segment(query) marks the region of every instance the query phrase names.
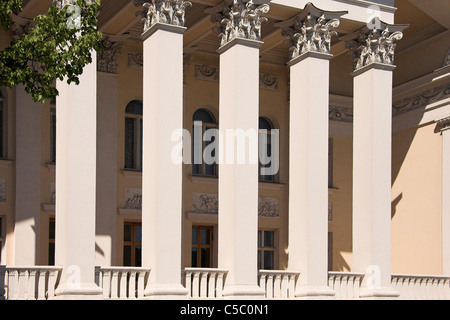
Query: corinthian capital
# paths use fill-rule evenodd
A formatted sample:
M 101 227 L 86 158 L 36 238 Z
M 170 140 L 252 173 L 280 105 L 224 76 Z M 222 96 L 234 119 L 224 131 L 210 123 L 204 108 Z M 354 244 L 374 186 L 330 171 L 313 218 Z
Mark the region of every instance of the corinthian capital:
M 142 7 L 144 8 L 144 15 L 143 19 L 144 25 L 144 33 L 156 24 L 160 23 L 170 25 L 183 27 L 185 22 L 185 11 L 187 7 L 192 5 L 192 3 L 188 1 L 180 0 L 150 0 L 152 1 L 142 3 Z M 135 1 L 135 4 L 139 5 L 141 1 Z
M 396 41 L 401 40 L 403 36 L 402 31 L 409 26 L 407 25 L 391 25 L 381 22 L 381 28 L 369 29 L 367 26 L 354 33 L 341 38 L 341 40 L 346 41 L 346 47 L 352 52 L 353 58 L 353 66 L 355 71 L 367 66 L 375 63 L 393 66 L 394 62 L 394 54 L 396 46 Z
M 220 45 L 221 47 L 237 38 L 250 40 L 261 41 L 261 27 L 262 23 L 267 21 L 268 18 L 261 16 L 269 11 L 269 5 L 267 4 L 256 5 L 252 0 L 227 0 L 212 8 L 205 10 L 205 12 L 211 14 L 211 22 L 219 22 L 219 31 Z
M 331 29 L 338 27 L 340 23 L 339 18 L 348 12 L 330 12 L 322 10 L 316 7 L 312 3 L 308 3 L 300 14 L 290 19 L 276 24 L 278 27 L 282 28 L 282 35 L 285 35 L 289 37 L 289 52 L 291 60 L 295 59 L 304 54 L 310 52 L 325 54 L 330 54 L 331 44 L 331 40 L 333 36 L 337 35 L 337 32 Z
M 76 1 L 77 0 L 53 0 L 53 5 L 57 7 L 60 11 L 61 10 L 67 5 L 75 5 Z M 93 3 L 96 0 L 86 0 L 86 3 L 89 4 Z

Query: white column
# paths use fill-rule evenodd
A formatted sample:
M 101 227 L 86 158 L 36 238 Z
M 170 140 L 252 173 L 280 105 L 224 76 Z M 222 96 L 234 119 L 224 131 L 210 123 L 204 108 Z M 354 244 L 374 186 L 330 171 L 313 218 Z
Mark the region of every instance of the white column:
M 344 12 L 325 12 L 308 4 L 301 14 L 278 25 L 283 27 L 283 34 L 288 35 L 291 42 L 290 73 L 290 115 L 289 164 L 289 231 L 288 266 L 289 270 L 301 272 L 300 280 L 295 293 L 296 297 L 308 299 L 333 297 L 335 293 L 328 286 L 328 163 L 329 127 L 329 60 L 333 57 L 330 53 L 330 43 L 324 39 L 330 39 L 335 33 L 329 29 L 339 26 L 339 18 Z M 305 26 L 309 26 L 316 31 L 307 32 Z M 319 42 L 313 41 L 321 38 Z
M 222 134 L 219 138 L 219 184 L 218 188 L 219 200 L 218 227 L 218 268 L 228 270 L 223 293 L 224 298 L 233 299 L 240 299 L 263 298 L 265 292 L 258 285 L 257 251 L 258 217 L 258 129 L 259 107 L 259 48 L 262 43 L 256 32 L 256 39 L 245 38 L 242 34 L 234 34 L 233 30 L 240 28 L 243 22 L 238 18 L 232 21 L 220 11 L 219 15 L 221 28 L 220 66 L 219 129 Z M 253 27 L 265 20 L 259 14 L 268 12 L 268 4 L 257 7 L 249 2 L 245 8 L 254 19 L 249 19 L 249 34 L 253 32 Z M 235 5 L 229 4 L 228 10 L 237 17 L 243 15 L 244 5 L 238 0 Z M 239 141 L 245 144 L 244 148 L 240 149 Z
M 40 220 L 40 211 L 41 201 L 40 197 L 41 181 L 41 123 L 42 119 L 41 114 L 42 103 L 35 103 L 30 95 L 26 93 L 23 85 L 19 85 L 16 89 L 16 146 L 15 167 L 16 171 L 15 192 L 15 215 L 14 238 L 14 264 L 20 266 L 30 266 L 39 264 Z
M 79 78 L 80 85 L 70 84 L 65 81 L 57 81 L 57 88 L 59 92 L 56 102 L 57 113 L 56 130 L 56 236 L 55 264 L 63 267 L 60 283 L 55 292 L 56 298 L 63 299 L 93 299 L 102 297 L 102 290 L 94 283 L 95 269 L 95 236 L 96 214 L 96 175 L 97 93 L 97 74 L 96 53 L 92 52 L 92 62 L 84 68 L 83 73 Z
M 450 117 L 447 117 L 438 121 L 441 125 L 442 145 L 442 216 L 442 224 L 441 228 L 442 232 L 442 271 L 443 275 L 450 275 L 450 197 L 446 196 L 450 194 L 450 123 Z
M 117 110 L 118 105 L 117 98 L 118 85 L 117 81 L 117 66 L 116 59 L 118 55 L 118 50 L 122 47 L 122 43 L 106 37 L 102 42 L 102 52 L 98 54 L 97 69 L 97 156 L 96 209 L 96 266 L 110 266 L 116 264 L 116 227 L 117 205 L 116 201 L 117 191 Z
M 172 151 L 176 142 L 172 142 L 173 133 L 183 128 L 183 33 L 186 28 L 171 23 L 176 21 L 168 21 L 164 24 L 158 22 L 160 6 L 149 9 L 142 37 L 144 58 L 143 77 L 143 173 L 142 190 L 143 194 L 142 209 L 142 265 L 151 269 L 148 285 L 144 295 L 152 299 L 168 299 L 187 298 L 188 291 L 181 285 L 182 245 L 182 163 L 178 163 L 172 159 Z M 173 10 L 180 10 L 184 13 L 184 4 L 159 0 L 158 4 Z M 156 16 L 149 15 L 154 10 L 158 10 Z
M 391 165 L 392 125 L 392 104 L 393 58 L 394 41 L 401 39 L 402 34 L 397 27 L 385 25 L 382 30 L 364 30 L 348 37 L 356 39 L 351 47 L 355 53 L 354 92 L 353 155 L 353 271 L 365 273 L 360 292 L 361 297 L 374 298 L 399 296 L 391 286 Z

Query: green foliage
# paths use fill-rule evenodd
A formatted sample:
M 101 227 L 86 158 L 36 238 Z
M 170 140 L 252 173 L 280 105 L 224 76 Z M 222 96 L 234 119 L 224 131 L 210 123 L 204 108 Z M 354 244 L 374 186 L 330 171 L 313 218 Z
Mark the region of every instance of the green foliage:
M 30 32 L 21 38 L 10 43 L 9 47 L 0 52 L 0 86 L 13 87 L 24 83 L 26 92 L 30 94 L 35 101 L 43 102 L 48 99 L 53 99 L 59 94 L 54 85 L 56 79 L 62 80 L 67 79 L 68 83 L 79 83 L 78 76 L 82 74 L 84 66 L 92 62 L 91 54 L 95 54 L 94 50 L 99 50 L 102 36 L 97 30 L 98 15 L 100 11 L 100 0 L 90 3 L 85 0 L 75 0 L 75 7 L 66 6 L 61 10 L 52 5 L 46 14 L 40 15 L 34 19 L 35 25 Z M 21 0 L 0 0 L 0 20 L 2 27 L 7 31 L 10 27 L 9 14 L 20 12 Z

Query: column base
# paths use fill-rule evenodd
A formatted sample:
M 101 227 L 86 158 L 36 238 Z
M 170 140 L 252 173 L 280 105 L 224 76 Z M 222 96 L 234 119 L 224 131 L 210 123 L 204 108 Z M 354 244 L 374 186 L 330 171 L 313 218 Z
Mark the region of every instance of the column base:
M 328 300 L 335 299 L 335 293 L 333 290 L 326 286 L 317 286 L 299 285 L 295 291 L 295 298 L 297 299 L 310 300 Z
M 99 300 L 103 299 L 103 290 L 94 283 L 82 283 L 76 286 L 70 283 L 64 283 L 59 285 L 55 292 L 55 297 L 52 299 L 59 300 Z
M 360 290 L 360 298 L 363 299 L 377 299 L 375 300 L 382 299 L 388 299 L 386 300 L 394 299 L 398 298 L 400 295 L 400 293 L 391 287 L 384 287 L 373 289 L 372 289 L 365 287 L 361 287 Z
M 152 300 L 181 300 L 188 299 L 188 290 L 180 284 L 149 284 L 148 288 L 144 292 L 145 299 Z
M 222 294 L 224 299 L 237 300 L 248 300 L 265 299 L 265 291 L 258 286 L 248 285 L 230 285 L 224 287 Z

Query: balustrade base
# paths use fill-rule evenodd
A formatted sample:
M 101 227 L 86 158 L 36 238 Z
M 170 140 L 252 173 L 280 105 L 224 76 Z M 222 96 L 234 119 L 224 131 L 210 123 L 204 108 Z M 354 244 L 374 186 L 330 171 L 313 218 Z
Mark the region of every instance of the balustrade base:
M 78 284 L 70 283 L 66 283 L 59 285 L 55 292 L 55 296 L 51 299 L 60 300 L 99 300 L 103 299 L 103 290 L 94 283 L 82 283 Z
M 224 299 L 237 300 L 246 300 L 265 299 L 265 291 L 258 286 L 246 285 L 229 285 L 224 287 L 222 295 Z
M 326 286 L 317 286 L 299 285 L 295 291 L 295 298 L 297 299 L 308 300 L 328 300 L 335 299 L 335 292 L 330 288 Z
M 391 287 L 371 288 L 365 287 L 361 287 L 360 290 L 360 294 L 359 294 L 361 299 L 369 299 L 367 300 L 374 299 L 378 300 L 383 299 L 389 299 L 387 300 L 399 298 L 400 294 L 400 293 L 393 288 Z
M 144 292 L 145 299 L 152 300 L 181 300 L 188 299 L 188 290 L 180 284 L 149 284 L 147 289 Z

